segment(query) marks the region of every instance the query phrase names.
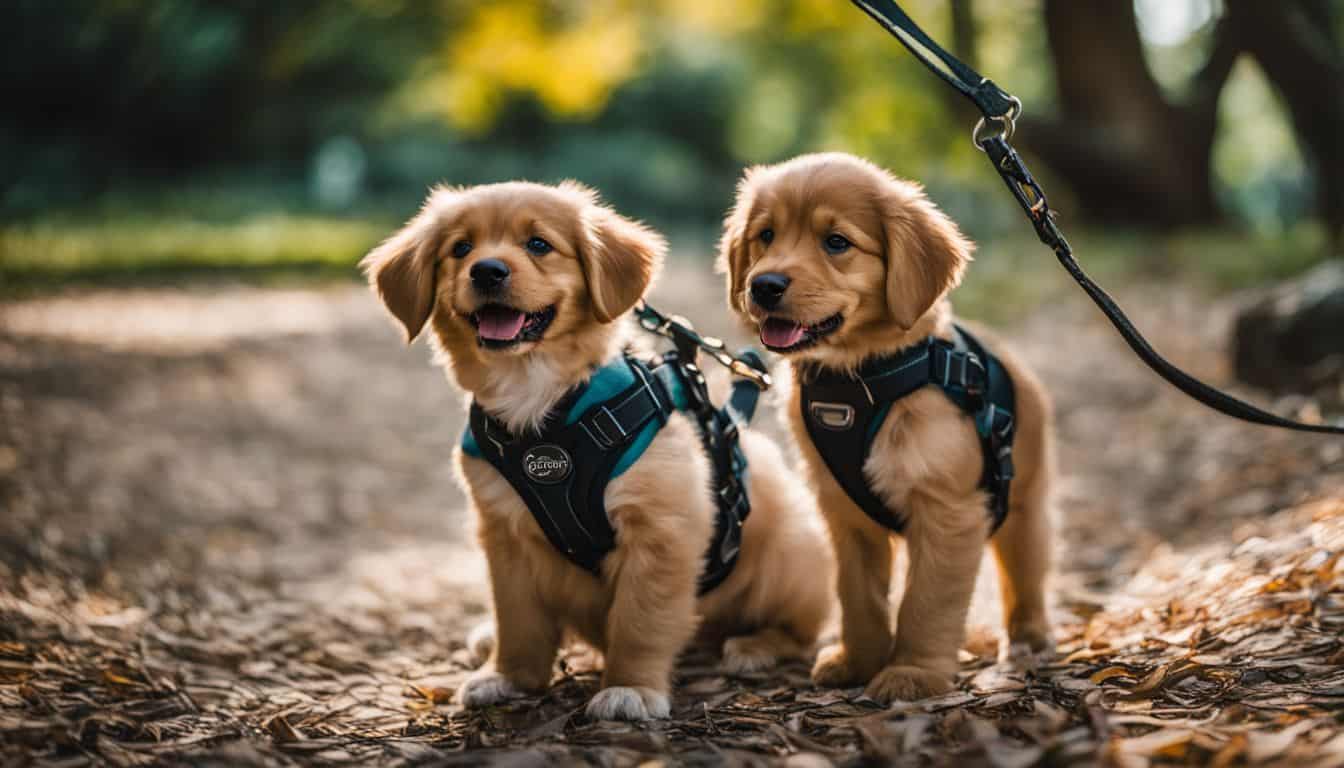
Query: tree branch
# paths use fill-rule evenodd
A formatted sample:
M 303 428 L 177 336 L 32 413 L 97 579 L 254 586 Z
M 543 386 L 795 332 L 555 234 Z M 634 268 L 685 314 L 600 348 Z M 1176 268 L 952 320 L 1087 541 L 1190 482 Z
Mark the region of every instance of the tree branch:
M 974 69 L 978 70 L 979 61 L 973 0 L 950 0 L 952 44 L 955 55 Z

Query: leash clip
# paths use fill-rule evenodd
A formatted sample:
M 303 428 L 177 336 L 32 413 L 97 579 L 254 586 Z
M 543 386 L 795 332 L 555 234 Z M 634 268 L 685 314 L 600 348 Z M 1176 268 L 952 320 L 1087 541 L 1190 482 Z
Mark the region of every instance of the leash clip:
M 1050 209 L 1045 193 L 1026 167 L 1018 153 L 1007 142 L 1003 135 L 985 138 L 977 146 L 988 155 L 999 174 L 1032 223 L 1041 241 L 1056 251 L 1069 249 L 1067 242 L 1054 222 L 1054 211 Z
M 679 316 L 667 317 L 641 299 L 635 306 L 634 311 L 642 328 L 652 333 L 672 340 L 683 359 L 694 362 L 699 351 L 705 351 L 718 363 L 729 369 L 732 374 L 749 381 L 760 390 L 768 390 L 773 384 L 773 380 L 760 358 L 747 352 L 737 355 L 728 352 L 724 340 L 710 336 L 702 336 L 694 331 L 689 322 Z
M 975 124 L 972 134 L 972 144 L 982 152 L 986 151 L 982 144 L 994 137 L 1006 141 L 1011 140 L 1015 132 L 1015 121 L 1021 114 L 1023 109 L 1021 100 L 1015 96 L 1004 93 L 994 85 L 992 81 L 984 80 L 996 91 L 1006 97 L 1010 105 L 1008 109 L 1000 115 L 993 117 L 982 116 Z M 994 121 L 999 133 L 992 135 L 986 133 L 986 129 L 990 127 L 990 121 Z

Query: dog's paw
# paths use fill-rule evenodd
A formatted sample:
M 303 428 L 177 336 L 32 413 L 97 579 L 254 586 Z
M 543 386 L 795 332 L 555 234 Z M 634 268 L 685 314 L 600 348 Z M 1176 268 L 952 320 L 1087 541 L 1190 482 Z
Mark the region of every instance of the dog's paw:
M 521 695 L 520 691 L 505 676 L 493 671 L 481 671 L 470 676 L 459 688 L 457 692 L 458 703 L 467 708 L 477 708 L 490 706 Z
M 489 621 L 477 625 L 469 633 L 466 639 L 466 646 L 474 664 L 477 668 L 486 662 L 494 648 L 495 642 L 495 627 L 493 622 Z
M 586 714 L 590 719 L 640 721 L 652 719 L 664 719 L 670 717 L 670 698 L 665 694 L 649 688 L 639 687 L 612 686 L 600 690 L 587 705 Z
M 819 652 L 811 673 L 811 678 L 814 684 L 826 687 L 844 688 L 863 683 L 865 679 L 853 669 L 843 644 L 834 644 L 824 648 Z
M 1055 643 L 1052 630 L 1048 622 L 1043 620 L 1038 622 L 1030 622 L 1016 623 L 1010 626 L 1008 634 L 1008 658 L 1017 654 L 1038 655 L 1054 653 Z
M 1037 642 L 1029 641 L 1014 641 L 1010 639 L 1001 645 L 998 659 L 999 663 L 1017 671 L 1028 672 L 1036 670 L 1041 664 L 1050 662 L 1056 655 L 1053 643 L 1042 644 Z
M 947 693 L 953 689 L 952 679 L 948 675 L 920 667 L 896 665 L 892 665 L 884 668 L 871 680 L 865 690 L 865 695 L 882 704 L 887 704 L 897 700 L 914 701 Z
M 775 648 L 769 642 L 754 636 L 748 635 L 728 638 L 723 644 L 721 670 L 730 675 L 743 675 L 761 672 L 774 666 L 778 660 Z

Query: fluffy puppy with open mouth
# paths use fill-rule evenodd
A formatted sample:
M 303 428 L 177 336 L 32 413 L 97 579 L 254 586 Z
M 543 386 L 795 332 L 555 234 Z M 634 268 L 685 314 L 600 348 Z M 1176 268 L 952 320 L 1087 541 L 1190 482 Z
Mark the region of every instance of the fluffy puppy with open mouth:
M 946 294 L 959 283 L 973 247 L 919 187 L 854 156 L 835 153 L 805 156 L 745 173 L 722 239 L 719 266 L 727 275 L 730 305 L 793 370 L 787 417 L 830 532 L 836 557 L 842 618 L 841 643 L 821 650 L 813 671 L 814 681 L 827 685 L 868 684 L 867 694 L 880 701 L 921 698 L 950 690 L 986 537 L 997 557 L 1010 652 L 1046 650 L 1052 643 L 1043 589 L 1051 557 L 1048 499 L 1053 469 L 1050 402 L 1039 381 L 1000 342 L 956 322 Z M 908 567 L 894 630 L 887 606 L 896 533 L 904 539 Z
M 411 341 L 429 323 L 437 358 L 472 401 L 470 425 L 453 459 L 475 514 L 478 537 L 488 560 L 494 612 L 494 631 L 484 633 L 490 658 L 457 691 L 464 706 L 485 706 L 547 685 L 562 641 L 582 640 L 605 656 L 602 687 L 587 707 L 591 717 L 635 720 L 669 716 L 671 675 L 677 656 L 695 635 L 721 644 L 728 672 L 745 672 L 807 653 L 829 612 L 830 555 L 814 550 L 821 524 L 773 443 L 748 429 L 741 432 L 751 512 L 733 533 L 711 486 L 714 474 L 694 422 L 668 404 L 676 399 L 653 369 L 624 353 L 628 313 L 651 284 L 666 248 L 657 234 L 601 205 L 593 191 L 569 181 L 554 187 L 520 182 L 435 190 L 416 217 L 361 262 L 371 284 Z M 707 563 L 727 563 L 706 588 Z

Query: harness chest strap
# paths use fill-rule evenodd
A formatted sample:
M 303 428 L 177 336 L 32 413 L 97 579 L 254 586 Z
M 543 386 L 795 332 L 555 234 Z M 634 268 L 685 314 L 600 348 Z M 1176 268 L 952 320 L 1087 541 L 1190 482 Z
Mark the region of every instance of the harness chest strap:
M 607 485 L 636 462 L 674 410 L 687 410 L 686 383 L 673 359 L 652 369 L 633 357 L 623 356 L 597 370 L 587 383 L 561 401 L 538 432 L 518 437 L 473 401 L 468 429 L 463 436 L 463 452 L 489 461 L 518 493 L 551 544 L 574 563 L 597 575 L 604 556 L 616 546 L 616 536 L 606 512 L 604 496 Z M 736 432 L 726 436 L 720 424 L 702 425 L 702 436 L 715 469 L 715 485 L 719 509 L 714 540 L 701 581 L 701 593 L 718 585 L 731 571 L 738 554 L 741 525 L 750 509 L 742 479 L 746 463 L 736 445 Z
M 813 444 L 834 477 L 854 503 L 879 524 L 899 533 L 905 521 L 874 492 L 863 472 L 875 435 L 895 402 L 927 386 L 936 386 L 974 420 L 981 444 L 984 466 L 980 486 L 990 494 L 993 531 L 998 528 L 1006 517 L 1010 483 L 1013 476 L 1012 451 L 1015 400 L 1011 378 L 1002 364 L 965 330 L 957 327 L 952 341 L 932 337 L 898 354 L 866 362 L 855 375 L 822 369 L 805 371 L 801 379 L 800 399 L 803 419 Z

